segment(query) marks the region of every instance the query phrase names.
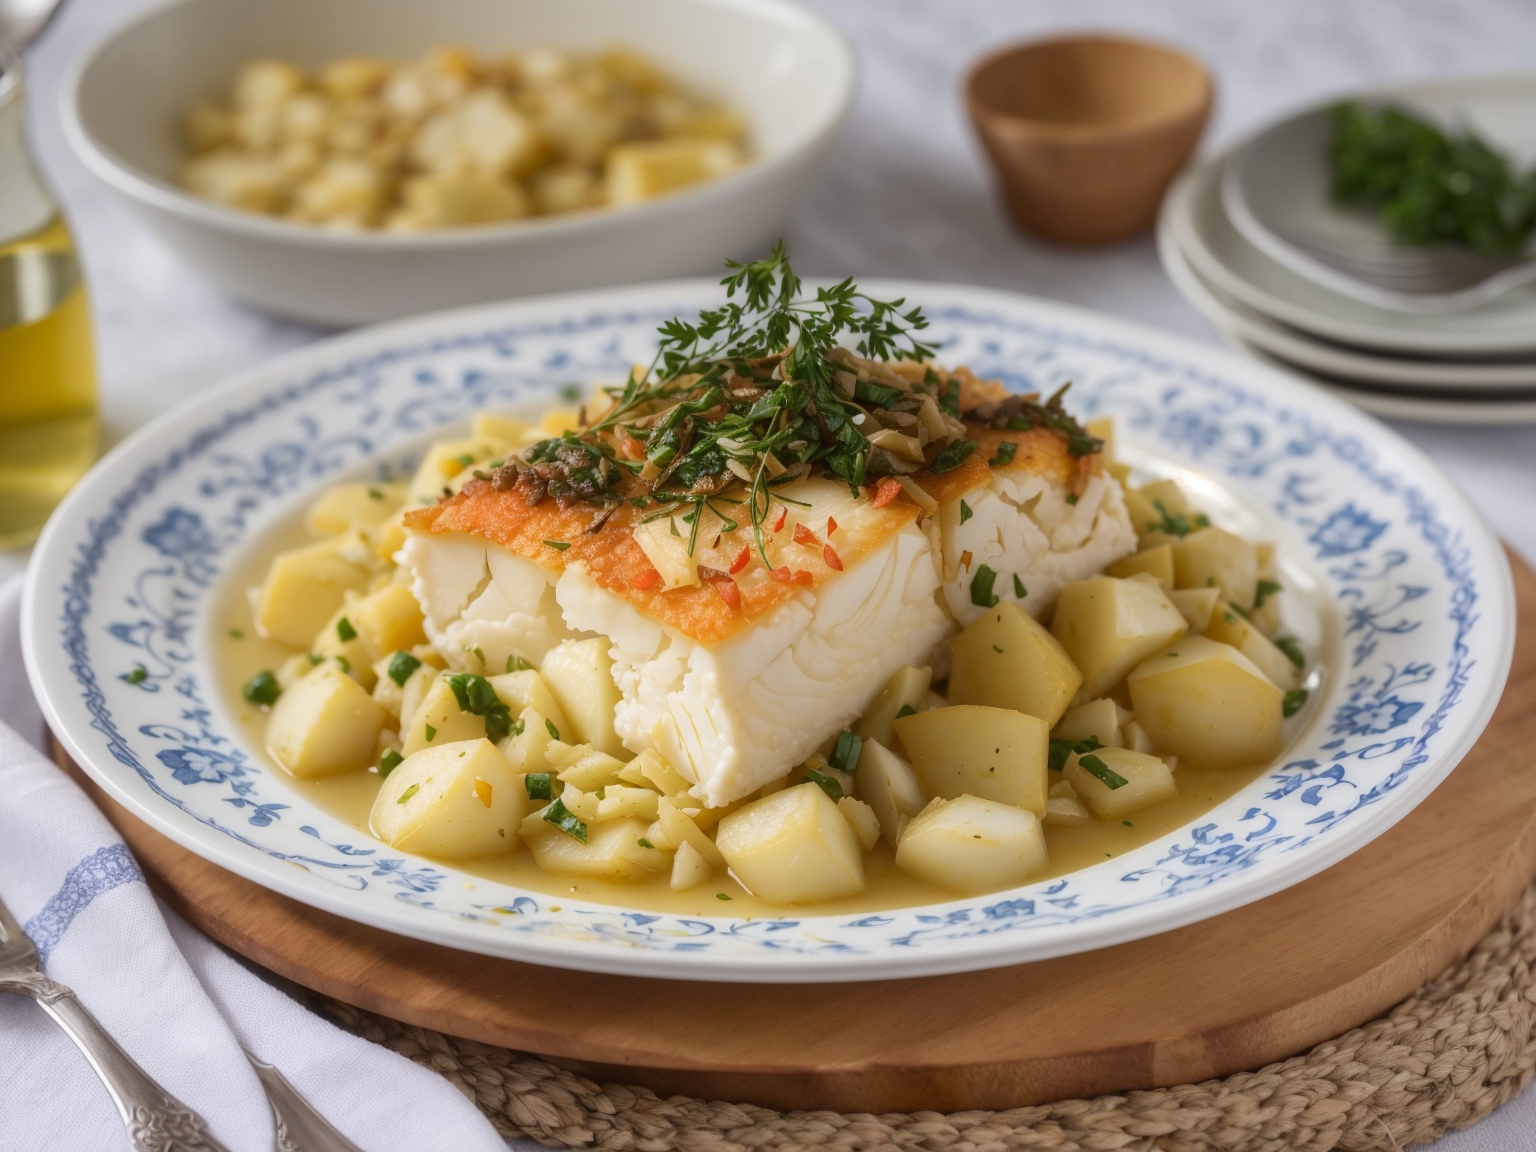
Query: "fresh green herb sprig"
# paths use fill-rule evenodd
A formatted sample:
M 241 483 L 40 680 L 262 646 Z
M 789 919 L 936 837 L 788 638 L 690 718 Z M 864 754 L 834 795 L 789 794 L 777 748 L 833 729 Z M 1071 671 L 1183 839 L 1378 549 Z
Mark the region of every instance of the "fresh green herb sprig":
M 486 738 L 493 743 L 498 743 L 507 737 L 512 727 L 512 719 L 509 706 L 502 702 L 487 679 L 477 674 L 462 673 L 449 677 L 448 684 L 462 712 L 481 716 L 484 720 Z
M 1069 741 L 1050 739 L 1048 746 L 1048 766 L 1051 770 L 1060 771 L 1065 768 L 1067 762 L 1072 754 L 1085 755 L 1103 747 L 1097 739 L 1091 737 L 1080 741 Z
M 1488 255 L 1518 254 L 1536 227 L 1536 173 L 1519 173 L 1507 158 L 1469 130 L 1450 134 L 1400 108 L 1368 106 L 1355 101 L 1335 105 L 1330 153 L 1333 172 L 1333 196 L 1341 203 L 1373 210 L 1394 241 L 1409 245 L 1459 244 Z

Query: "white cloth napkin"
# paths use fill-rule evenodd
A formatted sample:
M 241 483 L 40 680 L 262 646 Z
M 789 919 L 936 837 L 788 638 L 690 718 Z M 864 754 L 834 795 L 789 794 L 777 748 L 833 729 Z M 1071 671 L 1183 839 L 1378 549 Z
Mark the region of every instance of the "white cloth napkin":
M 47 974 L 70 987 L 113 1037 L 157 1081 L 208 1121 L 211 1133 L 233 1152 L 271 1152 L 276 1138 L 267 1099 L 241 1048 L 276 1066 L 301 1094 L 365 1152 L 411 1152 L 451 1148 L 458 1152 L 506 1152 L 507 1146 L 483 1116 L 448 1081 L 394 1053 L 337 1029 L 258 977 L 153 898 L 124 842 L 81 790 L 42 754 L 43 723 L 22 669 L 18 626 L 21 580 L 0 585 L 0 896 L 40 949 Z M 0 995 L 0 1146 L 37 1152 L 107 1152 L 128 1147 L 123 1127 L 105 1090 L 63 1032 L 30 999 Z

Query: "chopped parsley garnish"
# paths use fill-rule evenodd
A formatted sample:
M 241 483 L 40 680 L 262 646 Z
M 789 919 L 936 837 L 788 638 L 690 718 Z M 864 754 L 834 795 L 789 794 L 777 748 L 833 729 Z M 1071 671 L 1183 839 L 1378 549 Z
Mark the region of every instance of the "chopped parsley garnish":
M 916 714 L 916 710 L 911 704 L 903 704 L 896 714 L 895 718 L 897 719 Z
M 419 790 L 419 784 L 413 783 L 406 788 L 397 799 L 396 804 L 404 804 L 418 794 Z
M 829 775 L 809 768 L 805 770 L 807 778 L 821 788 L 831 800 L 836 801 L 842 798 L 844 794 L 840 781 Z
M 378 768 L 378 773 L 381 779 L 385 779 L 404 759 L 403 755 L 395 749 L 386 749 L 379 759 Z
M 993 651 L 999 654 L 1004 654 L 1004 649 L 996 644 L 991 645 Z
M 552 739 L 557 740 L 561 740 L 560 732 L 550 719 L 545 718 L 545 726 L 546 730 Z
M 228 633 L 231 638 L 236 640 L 240 640 L 244 638 L 244 632 L 238 628 L 231 628 Z
M 1080 741 L 1066 741 L 1054 739 L 1049 739 L 1048 766 L 1051 770 L 1061 771 L 1073 753 L 1085 755 L 1098 749 L 1103 746 L 1094 738 L 1090 738 Z
M 975 452 L 979 445 L 976 440 L 960 439 L 952 442 L 940 451 L 929 466 L 930 472 L 936 475 L 950 471 L 958 467 Z
M 960 380 L 955 377 L 950 377 L 944 387 L 938 398 L 938 402 L 942 410 L 949 415 L 957 417 L 960 415 Z
M 307 658 L 312 665 L 317 665 L 323 662 L 324 657 L 312 652 L 307 654 Z
M 730 901 L 733 899 L 730 895 L 723 893 L 716 893 L 716 899 L 724 901 Z
M 345 656 L 339 655 L 332 657 L 345 673 L 350 673 L 352 670 L 352 666 L 349 660 Z
M 1278 636 L 1272 641 L 1298 669 L 1305 668 L 1306 658 L 1297 640 L 1290 636 Z
M 654 849 L 655 845 L 648 839 L 644 837 L 641 837 L 637 839 L 638 846 L 648 849 Z
M 1005 466 L 1012 463 L 1015 457 L 1018 445 L 1012 441 L 1003 441 L 998 444 L 994 455 L 988 462 L 989 466 L 996 467 Z
M 1310 692 L 1304 688 L 1299 688 L 1287 692 L 1284 696 L 1282 710 L 1283 716 L 1288 718 L 1300 710 L 1305 705 Z
M 573 403 L 580 399 L 581 391 L 579 384 L 573 383 L 567 383 L 560 386 L 559 390 L 561 398 L 567 402 Z
M 1256 610 L 1262 607 L 1270 597 L 1282 591 L 1282 587 L 1277 581 L 1262 579 L 1257 582 L 1256 593 L 1253 608 Z
M 507 656 L 505 672 L 511 673 L 519 671 L 530 670 L 532 666 L 526 659 L 516 654 Z
M 959 523 L 964 524 L 974 515 L 973 511 L 964 499 L 961 499 L 959 503 Z
M 1536 227 L 1536 175 L 1519 172 L 1507 157 L 1464 127 L 1448 132 L 1401 108 L 1368 106 L 1355 101 L 1335 105 L 1330 153 L 1333 174 L 1332 193 L 1338 202 L 1374 210 L 1389 235 L 1398 243 L 1410 245 L 1460 244 L 1485 254 L 1516 254 Z
M 828 763 L 832 768 L 849 772 L 854 771 L 861 753 L 863 740 L 850 730 L 844 729 L 839 734 L 832 750 L 828 757 Z
M 1016 598 L 1021 599 L 1026 598 L 1028 594 L 1027 590 L 1018 574 L 1014 574 L 1012 578 Z
M 554 800 L 552 774 L 547 772 L 540 773 L 530 773 L 525 776 L 525 789 L 530 799 Z
M 1169 510 L 1161 500 L 1153 500 L 1154 506 L 1161 516 L 1161 520 L 1150 523 L 1147 529 L 1179 537 L 1187 536 L 1195 527 L 1188 516 L 1182 513 Z
M 130 685 L 137 685 L 148 679 L 149 673 L 143 664 L 136 664 L 134 668 L 119 678 Z M 252 685 L 263 676 L 271 677 L 271 672 L 265 672 L 260 674 L 247 685 L 245 690 L 247 700 L 253 699 L 250 694 Z M 275 699 L 275 692 L 272 699 Z
M 558 551 L 564 551 L 570 548 L 570 543 L 566 541 L 544 540 L 543 543 L 547 546 Z
M 486 738 L 493 743 L 498 743 L 508 736 L 512 722 L 509 706 L 502 702 L 486 678 L 473 673 L 462 673 L 450 677 L 447 682 L 462 712 L 481 716 L 484 720 Z
M 404 650 L 398 650 L 391 659 L 387 669 L 387 673 L 391 681 L 401 688 L 411 676 L 421 665 L 421 661 L 410 653 Z
M 271 706 L 281 694 L 282 689 L 274 673 L 269 670 L 263 670 L 251 678 L 243 687 L 243 696 L 248 702 L 263 706 Z M 143 667 L 139 666 L 134 672 L 143 672 Z M 131 684 L 139 680 L 129 680 Z
M 585 845 L 588 839 L 588 829 L 586 823 L 570 812 L 560 799 L 556 799 L 543 812 L 542 819 L 554 825 L 559 829 Z
M 1065 502 L 1070 506 L 1075 506 L 1079 501 L 1079 496 L 1075 493 L 1069 493 L 1065 498 Z
M 379 489 L 371 487 L 367 489 L 367 493 L 370 498 L 377 501 L 383 501 L 386 495 Z
M 349 642 L 357 638 L 357 633 L 355 628 L 347 617 L 343 616 L 338 621 L 336 625 L 336 632 L 339 639 L 343 642 Z
M 901 390 L 865 382 L 857 382 L 855 386 L 854 399 L 868 403 L 878 408 L 892 409 L 904 394 Z
M 526 727 L 526 721 L 520 717 L 513 720 L 508 733 L 513 737 L 518 737 L 523 735 Z
M 1099 758 L 1093 755 L 1079 755 L 1078 764 L 1112 790 L 1116 790 L 1127 785 L 1129 781 L 1112 770 Z
M 978 566 L 970 585 L 970 599 L 973 604 L 985 608 L 995 607 L 1000 601 L 1000 597 L 993 590 L 997 575 L 989 566 L 983 564 Z
M 430 724 L 424 724 L 424 730 L 427 742 L 430 742 L 434 740 L 439 729 Z

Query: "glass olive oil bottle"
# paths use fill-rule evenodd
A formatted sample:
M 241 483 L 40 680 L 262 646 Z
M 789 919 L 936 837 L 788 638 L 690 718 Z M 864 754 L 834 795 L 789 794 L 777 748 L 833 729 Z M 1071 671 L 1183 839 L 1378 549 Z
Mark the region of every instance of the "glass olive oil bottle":
M 24 93 L 20 60 L 0 43 L 0 550 L 25 545 L 35 537 L 51 510 L 93 462 L 97 451 L 96 379 L 88 303 L 71 236 L 28 155 L 23 131 Z

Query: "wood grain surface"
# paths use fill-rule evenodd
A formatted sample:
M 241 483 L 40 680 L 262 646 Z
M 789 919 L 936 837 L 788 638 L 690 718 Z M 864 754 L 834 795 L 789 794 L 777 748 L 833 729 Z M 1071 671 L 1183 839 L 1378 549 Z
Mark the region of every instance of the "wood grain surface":
M 310 908 L 222 870 L 150 830 L 74 771 L 123 834 L 157 890 L 189 919 L 224 944 L 295 982 L 365 1009 L 444 1032 L 547 1056 L 598 1079 L 648 1086 L 661 1093 L 839 1112 L 998 1109 L 1129 1089 L 1187 1083 L 1260 1066 L 1333 1037 L 1383 1012 L 1477 942 L 1513 902 L 1536 871 L 1536 773 L 1529 754 L 1536 723 L 1536 575 L 1513 557 L 1518 605 L 1517 645 L 1507 691 L 1486 733 L 1445 783 L 1397 826 L 1332 869 L 1268 899 L 1196 925 L 1102 951 L 978 973 L 862 984 L 760 985 L 690 983 L 570 972 L 461 952 L 387 933 Z

